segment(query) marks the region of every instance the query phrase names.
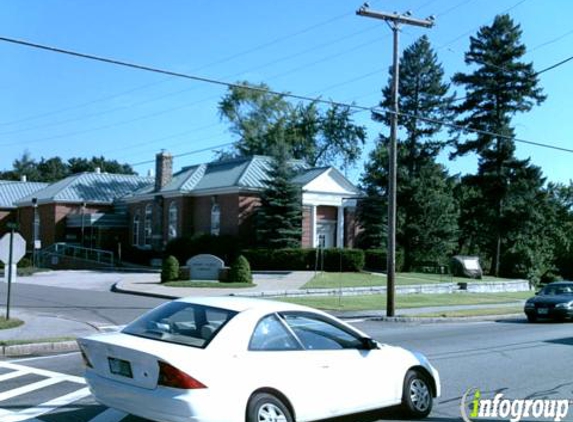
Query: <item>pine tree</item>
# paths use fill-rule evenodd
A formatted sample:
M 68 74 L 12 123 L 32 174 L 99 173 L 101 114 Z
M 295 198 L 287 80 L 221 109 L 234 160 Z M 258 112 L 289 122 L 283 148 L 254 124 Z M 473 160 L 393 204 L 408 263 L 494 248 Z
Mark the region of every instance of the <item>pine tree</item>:
M 511 195 L 511 184 L 515 174 L 527 172 L 533 174 L 528 161 L 515 159 L 514 131 L 510 120 L 516 113 L 528 111 L 545 100 L 532 64 L 521 61 L 527 49 L 520 41 L 522 33 L 520 26 L 515 24 L 509 15 L 498 15 L 492 25 L 482 27 L 475 37 L 470 37 L 470 48 L 465 57 L 465 64 L 478 66 L 472 73 L 456 73 L 453 78 L 454 83 L 463 86 L 466 91 L 466 97 L 456 110 L 464 116 L 457 122 L 463 126 L 482 131 L 463 140 L 457 139 L 452 158 L 470 153 L 476 153 L 479 157 L 479 171 L 472 183 L 481 191 L 479 196 L 487 210 L 481 221 L 483 230 L 490 235 L 483 246 L 492 262 L 492 273 L 499 274 L 502 245 L 508 229 L 504 225 L 506 211 Z M 532 188 L 540 184 L 536 181 L 532 181 Z
M 414 117 L 419 115 L 437 120 L 447 118 L 451 113 L 452 96 L 448 95 L 449 85 L 443 82 L 444 72 L 427 38 L 422 37 L 404 51 L 400 61 L 399 106 L 401 113 L 398 123 L 404 130 L 404 138 L 398 140 L 397 177 L 397 244 L 404 249 L 406 269 L 410 269 L 417 263 L 423 261 L 444 261 L 454 249 L 457 232 L 457 208 L 453 196 L 453 183 L 442 166 L 434 161 L 445 143 L 436 140 L 441 129 L 439 125 Z M 377 147 L 371 153 L 362 178 L 362 183 L 368 195 L 361 208 L 359 215 L 365 230 L 363 237 L 372 243 L 379 242 L 381 247 L 385 244 L 380 224 L 386 224 L 386 206 L 388 178 L 388 137 L 381 135 Z M 388 85 L 383 91 L 382 107 L 389 108 L 391 103 L 391 76 Z M 391 115 L 376 114 L 374 118 L 390 125 Z
M 286 147 L 283 143 L 279 142 L 274 152 L 268 174 L 269 178 L 261 195 L 261 205 L 257 214 L 257 236 L 259 245 L 275 249 L 282 248 L 300 248 L 302 237 L 302 206 L 301 189 L 292 182 L 295 173 L 290 163 Z

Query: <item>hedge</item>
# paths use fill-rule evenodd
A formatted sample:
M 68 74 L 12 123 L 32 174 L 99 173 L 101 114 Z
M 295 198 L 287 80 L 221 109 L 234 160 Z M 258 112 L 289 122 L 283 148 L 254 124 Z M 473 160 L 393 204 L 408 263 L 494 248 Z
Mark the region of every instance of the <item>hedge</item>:
M 243 251 L 243 255 L 247 258 L 250 263 L 253 270 L 297 271 L 312 270 L 321 270 L 335 272 L 357 272 L 362 270 L 364 266 L 364 251 L 357 249 L 333 249 L 320 250 L 314 249 L 252 249 Z
M 370 249 L 364 251 L 365 261 L 365 268 L 370 270 L 377 271 L 387 271 L 387 249 Z M 400 273 L 404 267 L 404 253 L 402 249 L 396 249 L 395 264 L 395 270 Z
M 171 255 L 175 256 L 182 265 L 186 265 L 186 262 L 193 256 L 201 254 L 211 254 L 219 257 L 226 263 L 232 262 L 238 257 L 240 248 L 238 238 L 234 236 L 228 235 L 215 236 L 213 235 L 206 234 L 190 237 L 179 237 L 171 240 L 167 243 L 164 254 L 167 256 Z

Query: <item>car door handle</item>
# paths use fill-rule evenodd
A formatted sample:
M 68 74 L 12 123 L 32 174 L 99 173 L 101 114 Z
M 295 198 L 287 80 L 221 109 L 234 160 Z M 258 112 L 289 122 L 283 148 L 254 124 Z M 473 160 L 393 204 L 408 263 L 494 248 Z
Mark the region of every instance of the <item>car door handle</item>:
M 327 364 L 324 364 L 320 365 L 320 368 L 323 369 L 329 369 L 330 367 L 331 366 Z

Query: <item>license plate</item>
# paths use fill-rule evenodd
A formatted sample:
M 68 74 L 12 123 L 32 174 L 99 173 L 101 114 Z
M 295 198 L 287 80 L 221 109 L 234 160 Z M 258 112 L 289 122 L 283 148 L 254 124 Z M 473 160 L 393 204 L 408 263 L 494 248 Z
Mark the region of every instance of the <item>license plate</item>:
M 537 311 L 538 314 L 541 315 L 547 315 L 548 313 L 548 309 L 546 308 L 538 308 Z
M 117 375 L 123 376 L 129 378 L 133 378 L 133 376 L 130 362 L 116 358 L 108 357 L 109 368 L 111 373 Z

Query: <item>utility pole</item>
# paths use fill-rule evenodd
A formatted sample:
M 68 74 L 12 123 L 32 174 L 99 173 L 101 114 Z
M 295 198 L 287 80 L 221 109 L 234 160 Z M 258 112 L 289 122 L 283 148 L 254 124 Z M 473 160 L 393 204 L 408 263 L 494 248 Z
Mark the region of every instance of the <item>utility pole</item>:
M 410 11 L 404 14 L 381 12 L 369 9 L 368 3 L 364 3 L 362 7 L 355 13 L 360 16 L 368 17 L 386 21 L 393 32 L 393 61 L 392 100 L 393 106 L 389 150 L 389 170 L 388 193 L 388 230 L 387 275 L 387 316 L 391 317 L 395 315 L 395 273 L 396 239 L 396 190 L 397 184 L 396 180 L 397 154 L 397 139 L 399 104 L 399 32 L 401 25 L 410 25 L 428 28 L 433 26 L 435 18 L 432 16 L 427 19 L 420 19 L 412 18 Z

